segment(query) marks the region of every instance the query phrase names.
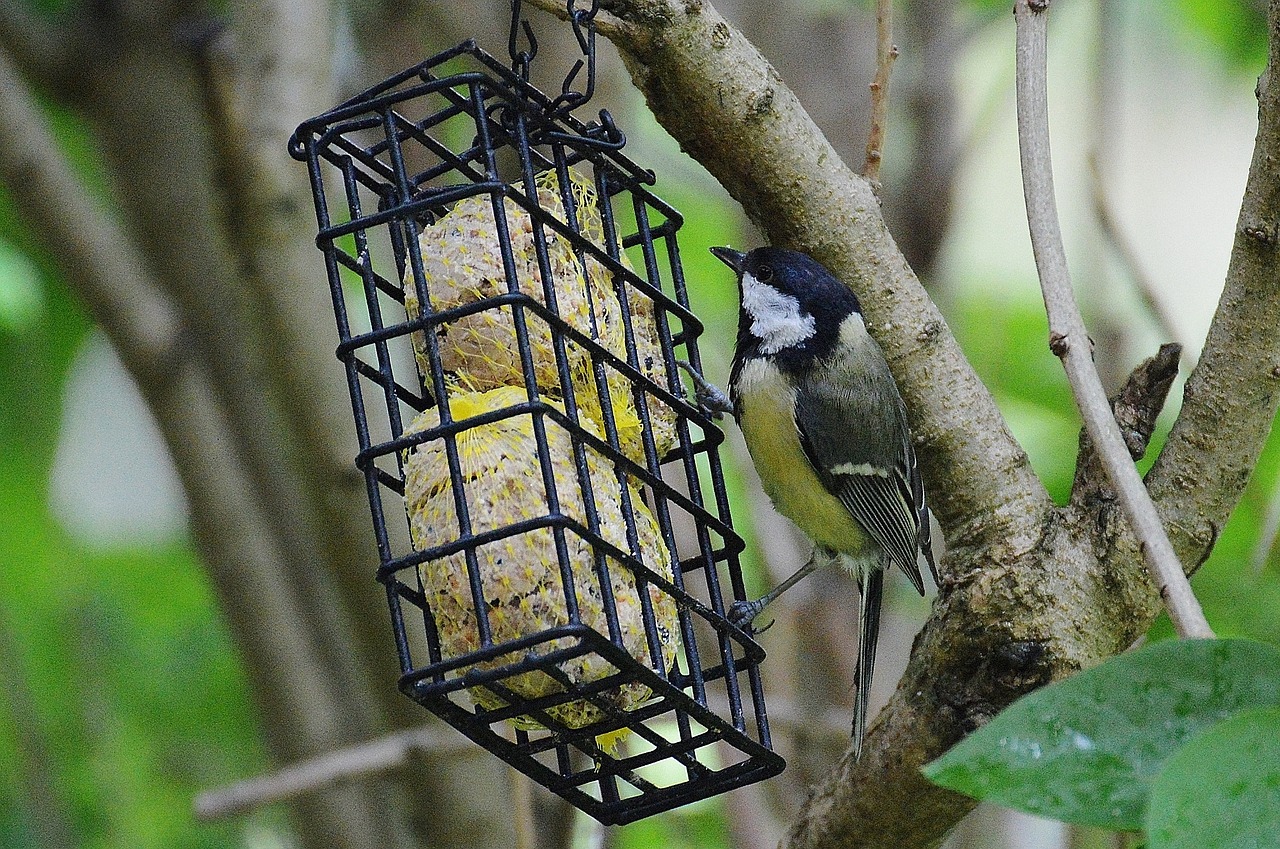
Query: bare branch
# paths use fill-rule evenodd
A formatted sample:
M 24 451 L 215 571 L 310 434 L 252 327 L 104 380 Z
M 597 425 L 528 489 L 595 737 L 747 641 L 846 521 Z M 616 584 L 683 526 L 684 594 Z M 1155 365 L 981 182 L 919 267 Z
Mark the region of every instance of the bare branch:
M 368 590 L 364 556 L 369 544 L 367 518 L 349 506 L 365 500 L 364 482 L 351 463 L 356 450 L 347 387 L 329 345 L 316 342 L 336 338 L 330 299 L 320 255 L 314 244 L 316 221 L 306 171 L 288 157 L 285 141 L 300 122 L 329 108 L 337 99 L 331 77 L 333 26 L 323 3 L 240 2 L 230 28 L 200 53 L 201 89 L 213 141 L 225 232 L 241 265 L 241 287 L 252 308 L 249 317 L 266 359 L 281 366 L 270 376 L 280 403 L 281 423 L 292 447 L 291 463 L 305 490 L 315 498 L 304 511 L 313 518 L 312 531 L 331 574 L 366 623 L 385 616 L 384 601 Z M 377 668 L 386 651 L 382 633 L 367 627 L 357 630 L 364 667 Z
M 878 183 L 888 117 L 889 89 L 890 76 L 893 64 L 899 53 L 898 49 L 892 42 L 892 0 L 876 0 L 877 40 L 876 71 L 873 81 L 869 86 L 871 94 L 871 120 L 862 175 L 875 187 Z
M 342 780 L 402 767 L 415 752 L 445 753 L 458 751 L 472 744 L 458 735 L 446 732 L 438 723 L 400 731 L 366 743 L 336 749 L 291 765 L 274 773 L 241 781 L 225 787 L 203 791 L 194 799 L 194 813 L 201 820 L 212 820 L 246 812 L 256 807 L 320 790 Z
M 828 266 L 860 295 L 871 332 L 885 351 L 905 398 L 932 505 L 952 551 L 997 535 L 1018 551 L 1037 540 L 1050 499 L 985 388 L 960 350 L 944 320 L 891 240 L 869 183 L 846 166 L 766 59 L 707 2 L 688 4 L 674 0 L 618 0 L 597 18 L 599 32 L 614 41 L 657 118 L 682 146 L 720 181 L 774 244 L 802 249 Z M 565 6 L 556 0 L 530 0 L 534 5 L 563 16 Z
M 1089 435 L 1105 464 L 1120 501 L 1130 521 L 1177 630 L 1184 637 L 1213 637 L 1149 494 L 1129 456 L 1092 360 L 1091 344 L 1075 302 L 1060 233 L 1053 186 L 1048 127 L 1046 63 L 1047 55 L 1047 0 L 1018 0 L 1014 8 L 1017 27 L 1017 110 L 1025 197 L 1032 242 L 1050 325 L 1050 347 L 1062 361 Z

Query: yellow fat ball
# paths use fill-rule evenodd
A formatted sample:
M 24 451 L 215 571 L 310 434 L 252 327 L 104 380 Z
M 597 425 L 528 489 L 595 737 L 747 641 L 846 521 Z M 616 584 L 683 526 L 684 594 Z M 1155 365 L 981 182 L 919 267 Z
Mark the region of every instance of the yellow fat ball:
M 473 533 L 482 533 L 549 512 L 531 414 L 524 413 L 458 432 L 456 442 Z M 476 551 L 491 637 L 496 645 L 569 623 L 553 531 L 544 527 L 479 546 Z M 419 550 L 457 540 L 460 532 L 443 438 L 414 446 L 405 455 L 405 497 L 413 543 Z M 437 625 L 443 658 L 453 658 L 480 649 L 480 636 L 463 552 L 423 563 L 420 568 L 421 583 Z M 648 589 L 662 657 L 653 662 L 642 616 L 641 596 L 633 573 L 619 561 L 608 558 L 610 581 L 624 649 L 645 665 L 670 669 L 676 654 L 679 625 L 673 597 L 650 585 Z M 611 464 L 601 455 L 586 447 L 586 466 L 604 540 L 628 552 L 621 486 Z M 582 622 L 607 637 L 609 632 L 591 544 L 568 529 L 564 533 Z M 569 432 L 549 417 L 544 417 L 547 446 L 561 511 L 586 526 L 587 518 Z M 642 563 L 670 581 L 672 574 L 671 556 L 636 486 L 628 484 Z M 458 421 L 527 401 L 526 391 L 518 386 L 456 395 L 449 399 L 451 416 Z M 589 683 L 615 673 L 616 668 L 598 655 L 589 654 L 562 662 L 559 669 L 575 684 Z M 537 670 L 504 679 L 503 684 L 527 700 L 564 691 L 559 681 Z M 584 699 L 550 707 L 546 713 L 570 728 L 583 728 L 604 719 L 603 711 Z M 630 681 L 596 697 L 622 710 L 634 710 L 652 696 L 648 686 Z M 490 709 L 506 705 L 493 691 L 476 686 L 468 692 L 477 704 Z M 419 414 L 406 433 L 433 428 L 440 422 L 437 409 Z M 524 651 L 508 653 L 482 665 L 491 668 L 517 662 Z M 541 653 L 567 647 L 572 640 L 564 637 L 535 647 Z M 533 718 L 519 717 L 516 727 L 541 727 Z
M 435 312 L 443 311 L 507 293 L 508 289 L 491 197 L 486 194 L 463 199 L 434 224 L 423 228 L 419 237 L 426 286 Z M 544 226 L 548 257 L 559 315 L 567 323 L 624 361 L 627 357 L 622 308 L 607 269 L 592 256 L 580 258 L 567 239 Z M 511 306 L 493 307 L 437 327 L 442 367 L 468 389 L 482 391 L 502 386 L 523 385 L 524 380 Z M 504 205 L 519 291 L 545 305 L 546 301 L 537 253 L 533 219 L 525 210 L 510 202 Z M 669 386 L 655 323 L 653 302 L 630 287 L 625 287 L 640 371 L 660 386 Z M 629 380 L 609 368 L 607 378 L 608 395 L 622 450 L 632 460 L 644 464 L 643 435 Z M 528 310 L 524 313 L 538 389 L 562 399 L 551 326 Z M 602 404 L 588 351 L 566 339 L 567 362 L 577 405 L 604 433 Z M 570 171 L 579 232 L 594 244 L 604 247 L 605 233 L 594 188 L 584 176 Z M 677 443 L 675 413 L 650 395 L 646 400 L 658 456 L 668 453 Z M 555 171 L 545 171 L 537 177 L 537 195 L 540 206 L 560 221 L 568 220 Z M 422 311 L 410 269 L 404 279 L 405 309 L 411 319 Z M 420 332 L 411 337 L 421 373 L 429 374 L 426 340 Z M 622 262 L 629 267 L 625 254 L 618 252 Z

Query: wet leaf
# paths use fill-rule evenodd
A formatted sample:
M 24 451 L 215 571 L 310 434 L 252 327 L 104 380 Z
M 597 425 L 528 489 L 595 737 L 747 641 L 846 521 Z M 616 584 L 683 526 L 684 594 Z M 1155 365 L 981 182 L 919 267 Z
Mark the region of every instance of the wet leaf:
M 923 770 L 933 782 L 975 797 L 1042 816 L 1119 830 L 1140 830 L 1151 782 L 1169 757 L 1194 735 L 1242 710 L 1257 707 L 1280 707 L 1280 650 L 1264 644 L 1241 640 L 1184 640 L 1157 644 L 1116 658 L 1022 698 Z
M 1149 849 L 1249 849 L 1275 845 L 1277 828 L 1280 823 L 1280 709 L 1260 708 L 1241 712 L 1194 737 L 1170 757 L 1153 782 L 1146 820 Z

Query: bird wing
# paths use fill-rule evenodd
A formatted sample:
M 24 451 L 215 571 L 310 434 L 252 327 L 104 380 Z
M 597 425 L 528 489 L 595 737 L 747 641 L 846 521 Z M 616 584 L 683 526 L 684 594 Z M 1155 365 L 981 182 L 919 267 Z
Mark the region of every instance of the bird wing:
M 927 517 L 922 484 L 908 432 L 905 409 L 896 391 L 885 393 L 883 386 L 894 386 L 879 350 L 864 350 L 861 356 L 819 366 L 812 377 L 798 382 L 796 416 L 803 450 L 825 487 L 833 494 L 923 594 L 923 582 L 917 562 L 917 552 L 928 543 Z

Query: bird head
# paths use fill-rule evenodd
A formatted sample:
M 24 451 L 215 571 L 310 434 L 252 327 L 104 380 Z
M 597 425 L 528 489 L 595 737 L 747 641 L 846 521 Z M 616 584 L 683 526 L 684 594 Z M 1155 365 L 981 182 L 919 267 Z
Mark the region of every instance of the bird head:
M 851 314 L 861 314 L 860 304 L 853 292 L 821 264 L 804 253 L 775 247 L 761 247 L 746 253 L 726 247 L 713 247 L 710 252 L 736 272 L 740 290 L 739 347 L 748 346 L 768 357 L 787 351 L 810 350 L 811 354 L 836 337 L 840 324 Z

